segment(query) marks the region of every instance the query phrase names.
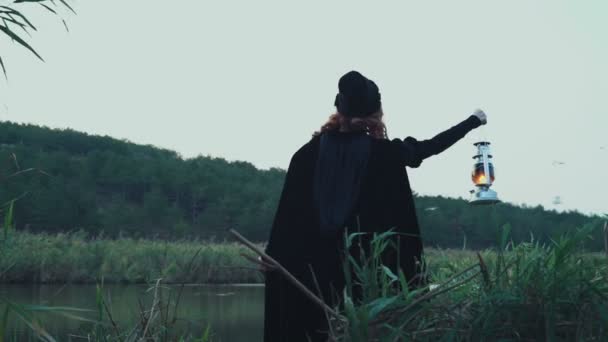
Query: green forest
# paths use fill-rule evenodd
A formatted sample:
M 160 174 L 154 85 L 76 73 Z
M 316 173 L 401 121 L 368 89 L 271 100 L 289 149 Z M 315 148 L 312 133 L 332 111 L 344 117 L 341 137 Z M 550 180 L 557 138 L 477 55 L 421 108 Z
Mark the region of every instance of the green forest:
M 141 145 L 105 136 L 91 135 L 68 129 L 52 129 L 35 125 L 0 122 L 0 204 L 18 197 L 14 207 L 14 217 L 17 230 L 52 233 L 82 231 L 88 236 L 176 239 L 188 238 L 222 240 L 227 238 L 226 229 L 235 228 L 250 239 L 261 242 L 267 238 L 286 172 L 278 168 L 261 170 L 247 162 L 233 162 L 201 155 L 194 158 L 184 158 L 175 152 L 149 145 Z M 509 223 L 514 242 L 535 240 L 546 244 L 553 238 L 588 223 L 601 225 L 603 218 L 586 216 L 578 212 L 557 213 L 540 207 L 516 206 L 506 203 L 490 206 L 471 206 L 463 199 L 416 195 L 416 204 L 425 245 L 434 247 L 479 249 L 494 246 L 497 228 Z M 598 235 L 588 246 L 595 250 L 604 248 L 599 229 Z

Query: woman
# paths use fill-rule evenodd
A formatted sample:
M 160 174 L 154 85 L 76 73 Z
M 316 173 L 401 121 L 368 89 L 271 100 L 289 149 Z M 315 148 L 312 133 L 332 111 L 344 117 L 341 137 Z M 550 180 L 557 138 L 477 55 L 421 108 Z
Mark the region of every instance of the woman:
M 444 151 L 473 129 L 486 123 L 486 115 L 479 110 L 462 122 L 428 140 L 418 141 L 413 138 L 388 140 L 382 119 L 381 98 L 377 85 L 356 71 L 352 71 L 341 77 L 335 103 L 337 111 L 313 138 L 296 152 L 291 159 L 266 251 L 312 291 L 319 294 L 331 306 L 335 305 L 344 285 L 342 266 L 342 250 L 344 234 L 355 230 L 366 233 L 382 232 L 391 229 L 397 233 L 399 250 L 384 259 L 390 268 L 402 270 L 411 284 L 420 284 L 422 246 L 413 199 L 405 166 L 418 167 L 424 159 Z M 327 320 L 323 310 L 277 272 L 264 267 L 266 273 L 264 342 L 326 341 Z

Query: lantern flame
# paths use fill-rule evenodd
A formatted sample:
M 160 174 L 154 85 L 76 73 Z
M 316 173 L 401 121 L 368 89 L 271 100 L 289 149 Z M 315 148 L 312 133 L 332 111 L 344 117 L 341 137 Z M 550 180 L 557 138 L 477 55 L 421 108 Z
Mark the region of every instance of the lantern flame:
M 471 175 L 471 178 L 474 184 L 478 185 L 482 185 L 486 184 L 488 185 L 494 182 L 495 177 L 494 176 L 494 169 L 492 164 L 489 164 L 489 177 L 485 174 L 484 169 L 484 167 L 483 163 L 477 163 L 474 167 L 473 171 Z
M 472 179 L 474 184 L 478 185 L 485 184 L 489 184 L 488 179 L 484 173 L 479 173 L 476 175 L 474 175 Z M 494 178 L 492 177 L 490 178 L 493 183 L 494 179 Z

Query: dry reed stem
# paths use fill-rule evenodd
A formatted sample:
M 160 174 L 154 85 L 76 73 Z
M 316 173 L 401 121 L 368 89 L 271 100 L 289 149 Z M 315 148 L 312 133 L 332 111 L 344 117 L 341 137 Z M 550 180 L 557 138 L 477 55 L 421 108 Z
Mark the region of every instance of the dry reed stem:
M 276 260 L 269 256 L 257 246 L 245 238 L 243 236 L 233 229 L 229 229 L 229 233 L 233 235 L 238 241 L 259 255 L 265 260 L 266 260 L 291 282 L 295 286 L 303 292 L 308 297 L 334 317 L 343 322 L 347 321 L 345 317 L 336 312 L 333 308 L 329 307 L 324 301 L 317 296 L 298 280 L 278 262 Z
M 465 279 L 457 283 L 445 288 L 431 292 L 419 298 L 413 302 L 404 309 L 399 311 L 405 312 L 419 303 L 423 301 L 439 295 L 449 291 L 462 285 L 470 281 L 476 277 L 481 273 L 479 271 Z M 399 329 L 402 330 L 406 327 L 405 326 L 416 316 L 412 316 L 402 324 Z
M 146 335 L 151 322 L 152 322 L 155 317 L 156 306 L 158 301 L 158 292 L 162 278 L 158 278 L 156 282 L 154 289 L 154 296 L 152 304 L 150 311 L 150 315 L 147 321 L 141 338 L 140 341 L 145 341 Z
M 475 264 L 454 275 L 441 284 L 441 285 L 434 290 L 422 296 L 415 300 L 410 304 L 406 307 L 396 311 L 402 313 L 408 311 L 412 307 L 423 301 L 433 297 L 435 297 L 445 292 L 461 285 L 471 280 L 480 273 L 478 272 L 468 278 L 451 286 L 446 288 L 445 285 L 449 283 L 460 276 L 474 269 L 479 264 Z M 391 317 L 383 317 L 372 321 L 371 324 L 380 324 L 389 320 Z
M 608 221 L 605 221 L 604 224 L 604 253 L 606 253 L 607 258 L 608 256 Z
M 332 337 L 336 335 L 335 334 L 332 324 L 331 324 L 329 315 L 327 311 L 328 310 L 324 310 L 324 314 L 325 314 L 329 329 L 329 335 L 332 340 L 333 341 L 337 341 Z M 312 265 L 308 264 L 309 268 L 317 291 L 318 291 L 319 295 L 322 296 L 322 293 L 316 277 L 313 270 Z
M 116 336 L 117 338 L 120 336 L 120 332 L 118 327 L 114 319 L 106 302 L 105 297 L 104 299 L 103 296 L 101 301 L 104 307 L 107 316 L 110 321 L 113 328 Z

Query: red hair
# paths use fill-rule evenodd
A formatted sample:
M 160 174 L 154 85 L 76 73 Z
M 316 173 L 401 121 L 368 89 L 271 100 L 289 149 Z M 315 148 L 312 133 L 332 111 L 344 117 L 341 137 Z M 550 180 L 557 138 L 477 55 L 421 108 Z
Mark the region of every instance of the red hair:
M 388 139 L 386 127 L 382 120 L 383 114 L 381 109 L 373 114 L 366 117 L 359 118 L 346 116 L 338 112 L 331 115 L 326 123 L 321 126 L 320 130 L 314 133 L 315 136 L 330 131 L 335 131 L 339 130 L 344 131 L 363 131 L 375 138 L 380 139 Z

